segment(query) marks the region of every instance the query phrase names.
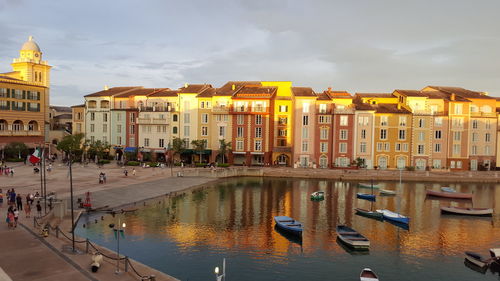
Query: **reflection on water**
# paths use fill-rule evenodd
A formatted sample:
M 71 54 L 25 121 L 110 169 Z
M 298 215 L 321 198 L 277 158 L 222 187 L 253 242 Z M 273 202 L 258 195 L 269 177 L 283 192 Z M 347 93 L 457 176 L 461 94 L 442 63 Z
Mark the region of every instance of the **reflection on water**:
M 459 192 L 474 192 L 474 207 L 495 207 L 494 218 L 481 218 L 454 216 L 441 216 L 439 206 L 471 206 L 471 201 L 447 201 L 426 199 L 425 189 L 439 190 L 440 184 L 405 183 L 401 185 L 393 182 L 379 183 L 383 189 L 396 190 L 397 196 L 378 196 L 376 203 L 356 199 L 357 184 L 324 180 L 240 178 L 221 181 L 212 187 L 194 191 L 180 196 L 166 198 L 148 202 L 148 206 L 121 216 L 127 225 L 125 242 L 120 244 L 120 251 L 133 258 L 183 280 L 211 280 L 213 268 L 221 263 L 223 257 L 227 258 L 227 280 L 322 280 L 326 278 L 338 280 L 355 280 L 363 267 L 371 267 L 382 280 L 473 280 L 480 277 L 484 280 L 497 280 L 490 274 L 481 276 L 463 265 L 463 252 L 467 250 L 486 253 L 490 247 L 500 247 L 500 200 L 500 191 L 496 191 L 495 185 L 481 184 L 449 184 Z M 335 226 L 340 222 L 349 225 L 371 240 L 371 248 L 367 255 L 352 255 L 336 242 Z M 107 225 L 117 219 L 106 215 L 104 220 L 94 224 L 92 218 L 82 218 L 79 224 L 88 223 L 88 228 L 78 227 L 78 234 L 112 249 L 116 247 L 114 237 Z M 354 207 L 394 210 L 411 218 L 408 231 L 392 224 L 355 215 Z M 304 223 L 303 241 L 297 241 L 275 230 L 273 217 L 277 215 L 286 215 Z M 318 189 L 325 192 L 325 201 L 310 201 L 310 194 Z

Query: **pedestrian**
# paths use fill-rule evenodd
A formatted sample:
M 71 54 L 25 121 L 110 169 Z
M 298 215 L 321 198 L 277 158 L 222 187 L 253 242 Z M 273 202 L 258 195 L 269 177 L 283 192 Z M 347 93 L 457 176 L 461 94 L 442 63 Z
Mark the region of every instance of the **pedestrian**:
M 42 207 L 40 203 L 40 201 L 37 201 L 36 207 L 37 211 L 38 218 L 39 217 L 43 216 L 42 215 Z
M 103 179 L 103 174 L 102 171 L 99 175 L 99 184 L 103 184 L 104 180 Z
M 133 177 L 134 176 L 136 175 L 136 171 L 135 168 L 133 168 L 132 173 Z
M 23 206 L 22 202 L 22 198 L 20 194 L 17 194 L 16 198 L 16 202 L 17 208 L 18 210 L 22 210 Z
M 14 215 L 14 228 L 17 227 L 18 220 L 19 214 L 19 213 L 18 209 L 14 209 L 13 213 Z
M 107 174 L 103 173 L 103 181 L 105 185 L 106 183 L 106 178 L 107 180 L 106 176 L 106 175 Z
M 14 188 L 12 188 L 10 193 L 9 204 L 13 206 L 15 206 L 16 200 L 16 194 Z
M 125 168 L 124 173 L 125 177 L 129 176 L 128 175 L 128 170 L 126 169 Z
M 3 191 L 0 187 L 0 204 L 4 203 L 3 202 Z
M 12 167 L 10 170 L 10 176 L 13 177 L 14 175 L 14 170 Z
M 9 229 L 13 229 L 14 227 L 15 219 L 14 214 L 12 210 L 9 210 L 7 214 L 7 219 L 8 227 Z
M 24 209 L 26 217 L 26 218 L 30 218 L 31 208 L 31 204 L 30 206 L 29 201 L 26 201 L 25 207 Z

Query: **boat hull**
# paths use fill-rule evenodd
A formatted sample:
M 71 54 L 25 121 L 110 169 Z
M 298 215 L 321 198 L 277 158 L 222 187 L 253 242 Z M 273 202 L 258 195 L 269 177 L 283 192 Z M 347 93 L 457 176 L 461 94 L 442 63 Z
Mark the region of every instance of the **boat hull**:
M 473 194 L 472 193 L 468 193 L 450 192 L 442 192 L 430 190 L 426 190 L 426 194 L 429 196 L 440 197 L 444 198 L 461 199 L 471 199 L 473 198 Z
M 356 195 L 358 199 L 362 199 L 375 202 L 376 200 L 376 196 L 371 194 L 359 193 L 356 194 Z
M 481 268 L 484 268 L 488 266 L 488 263 L 483 260 L 480 255 L 470 252 L 465 252 L 466 256 L 465 259 L 471 263 Z
M 356 231 L 352 229 L 345 226 L 338 226 L 337 229 L 337 234 L 340 241 L 349 247 L 355 249 L 361 250 L 365 249 L 365 250 L 369 249 L 370 245 L 370 243 L 368 239 Z
M 364 268 L 360 274 L 360 281 L 377 281 L 379 280 L 377 275 L 370 269 L 369 268 Z
M 382 213 L 384 219 L 390 221 L 403 224 L 409 224 L 409 218 L 405 216 L 398 214 L 388 210 L 378 210 L 376 211 Z
M 396 195 L 396 192 L 391 190 L 388 190 L 382 189 L 379 191 L 380 195 L 390 196 L 388 195 Z
M 302 224 L 299 222 L 289 217 L 281 216 L 275 216 L 274 219 L 277 227 L 282 230 L 290 234 L 296 235 L 301 237 L 303 229 L 302 228 Z
M 367 188 L 371 189 L 371 188 L 375 189 L 379 189 L 379 186 L 377 185 L 373 185 L 373 186 L 370 184 L 358 183 L 358 187 L 361 188 Z
M 383 214 L 378 212 L 372 211 L 367 210 L 359 208 L 355 208 L 357 214 L 363 216 L 372 218 L 382 220 L 383 218 Z
M 449 207 L 441 207 L 441 212 L 445 214 L 468 215 L 466 216 L 484 216 L 491 217 L 493 213 L 493 209 L 489 208 L 469 208 Z

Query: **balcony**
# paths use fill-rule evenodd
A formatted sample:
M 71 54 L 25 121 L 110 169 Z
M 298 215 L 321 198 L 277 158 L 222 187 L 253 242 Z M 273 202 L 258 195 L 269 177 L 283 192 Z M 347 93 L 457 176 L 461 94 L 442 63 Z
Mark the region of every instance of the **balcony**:
M 341 108 L 335 108 L 334 110 L 334 114 L 354 114 L 355 110 L 352 108 L 345 108 L 339 109 Z
M 164 107 L 162 106 L 157 106 L 149 107 L 141 106 L 143 107 L 139 107 L 139 111 L 142 112 L 175 112 L 176 110 L 176 108 L 171 106 Z
M 434 116 L 445 115 L 445 113 L 444 111 L 440 111 L 422 110 L 413 110 L 412 113 L 413 115 L 422 116 L 428 115 L 429 116 Z
M 292 152 L 292 148 L 288 146 L 283 146 L 285 147 L 273 147 L 273 152 L 280 153 L 290 153 Z
M 212 113 L 228 114 L 230 109 L 228 106 L 216 106 L 212 107 Z
M 165 125 L 169 123 L 169 119 L 165 118 L 138 118 L 137 120 L 137 124 L 144 124 L 161 125 Z
M 235 114 L 269 114 L 269 107 L 255 106 L 256 107 L 246 106 L 231 106 L 230 109 L 230 113 Z
M 490 113 L 484 112 L 471 112 L 470 115 L 472 117 L 496 117 L 496 112 L 488 112 Z
M 329 115 L 333 114 L 333 110 L 331 109 L 326 109 L 326 110 L 324 109 L 320 110 L 318 109 L 316 113 L 316 114 L 321 115 Z
M 4 130 L 0 131 L 0 136 L 42 136 L 42 131 L 23 131 L 25 130 L 19 131 Z

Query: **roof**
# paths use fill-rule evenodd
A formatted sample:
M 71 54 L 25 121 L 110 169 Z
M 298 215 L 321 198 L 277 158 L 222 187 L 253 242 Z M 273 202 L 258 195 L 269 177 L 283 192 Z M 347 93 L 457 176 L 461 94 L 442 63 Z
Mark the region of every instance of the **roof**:
M 218 96 L 231 96 L 242 87 L 246 85 L 261 86 L 261 82 L 257 81 L 229 81 L 221 87 L 217 89 L 215 95 Z M 233 88 L 233 84 L 234 86 L 234 91 Z
M 320 93 L 317 94 L 317 100 L 325 100 L 329 101 L 331 100 L 330 96 L 325 92 L 327 91 Z
M 85 104 L 80 104 L 78 105 L 74 105 L 70 107 L 72 108 L 85 107 Z
M 458 87 L 437 86 L 428 86 L 428 87 L 450 94 L 455 94 L 464 98 L 481 99 L 495 99 L 492 97 L 488 96 L 483 92 L 481 92 L 473 91 Z
M 50 106 L 49 108 L 54 110 L 58 112 L 71 112 L 71 107 L 63 106 Z
M 176 90 L 171 90 L 167 88 L 157 91 L 152 93 L 147 96 L 150 97 L 177 97 L 178 95 L 178 91 Z
M 346 91 L 334 91 L 328 90 L 324 92 L 332 99 L 338 99 L 340 98 L 351 99 L 353 98 L 351 94 Z
M 115 95 L 115 98 L 126 98 L 136 96 L 146 96 L 163 89 L 142 88 L 138 88 L 130 91 L 127 91 L 123 93 Z
M 209 98 L 213 96 L 214 94 L 215 96 L 216 89 L 214 88 L 208 88 L 206 89 L 197 95 L 198 98 Z
M 294 95 L 294 96 L 305 97 L 316 97 L 316 95 L 312 89 L 313 88 L 307 87 L 292 87 L 292 91 Z
M 447 101 L 451 101 L 451 95 L 442 91 L 438 90 L 434 91 L 421 91 L 421 94 L 426 97 L 430 99 L 442 99 Z M 469 102 L 471 101 L 460 96 L 455 95 L 455 101 L 464 102 Z
M 18 81 L 24 81 L 20 79 L 19 79 L 4 75 L 0 75 L 0 79 L 6 79 Z
M 22 46 L 21 50 L 29 50 L 34 51 L 41 52 L 41 51 L 38 45 L 34 40 L 33 42 L 33 37 L 31 36 L 29 36 L 28 41 L 25 42 Z
M 250 86 L 245 86 L 243 87 L 232 96 L 235 98 L 269 98 L 273 96 L 276 92 L 277 91 L 277 87 L 268 87 L 256 86 L 248 85 Z
M 132 86 L 130 87 L 113 87 L 106 90 L 99 91 L 88 95 L 83 96 L 85 97 L 96 97 L 111 96 L 115 95 L 138 88 L 142 88 L 142 86 Z
M 372 107 L 376 109 L 376 113 L 394 113 L 405 114 L 409 114 L 412 112 L 408 110 L 405 107 L 401 106 L 398 109 L 398 104 L 379 103 L 380 104 L 372 105 Z
M 357 103 L 355 104 L 354 105 L 356 110 L 375 110 L 375 109 L 371 104 L 365 103 Z
M 382 98 L 393 98 L 395 97 L 391 94 L 393 93 L 356 93 L 355 96 L 356 97 L 376 98 L 374 97 Z
M 425 95 L 423 95 L 421 91 L 417 90 L 406 90 L 396 89 L 395 92 L 397 92 L 406 96 L 417 97 L 425 97 Z
M 210 87 L 211 89 L 212 86 L 208 84 L 187 84 L 183 87 L 179 88 L 179 93 L 200 93 L 206 89 L 208 87 Z
M 53 119 L 72 119 L 72 114 L 62 114 L 60 115 L 54 116 Z

